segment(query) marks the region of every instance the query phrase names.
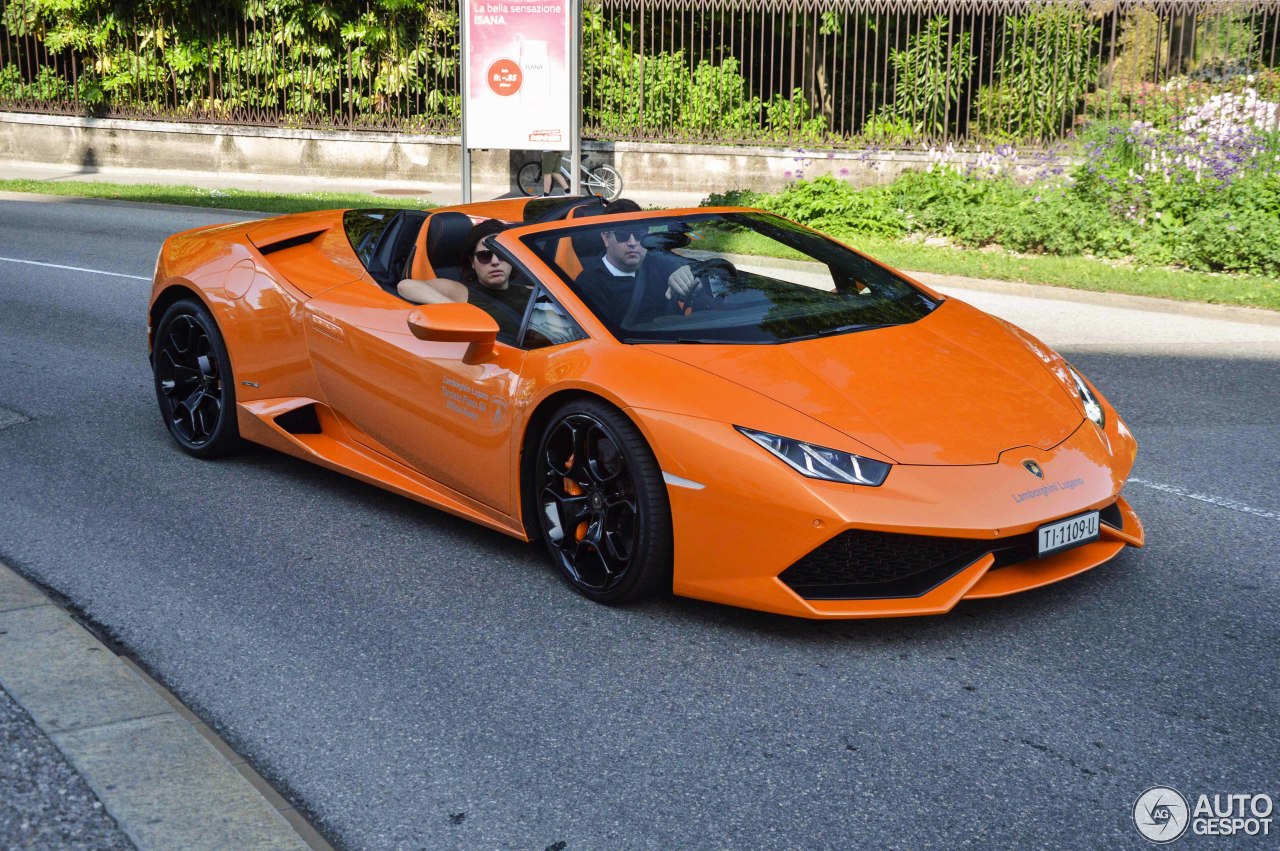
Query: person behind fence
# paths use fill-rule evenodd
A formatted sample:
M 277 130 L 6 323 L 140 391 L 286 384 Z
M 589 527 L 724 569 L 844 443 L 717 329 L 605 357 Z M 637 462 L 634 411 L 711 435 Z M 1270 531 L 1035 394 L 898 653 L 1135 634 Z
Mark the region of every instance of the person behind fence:
M 601 233 L 604 251 L 601 256 L 583 260 L 583 269 L 575 281 L 583 297 L 616 321 L 622 322 L 630 310 L 636 285 L 644 288 L 631 321 L 644 322 L 660 315 L 682 312 L 700 285 L 689 266 L 679 256 L 666 251 L 650 253 L 643 243 L 648 230 L 644 220 L 633 220 Z M 620 198 L 605 205 L 604 215 L 640 212 L 639 204 L 629 199 Z
M 484 310 L 499 324 L 499 336 L 514 341 L 517 337 L 533 288 L 513 275 L 513 267 L 487 243 L 487 239 L 513 226 L 496 219 L 489 219 L 474 226 L 463 245 L 461 282 L 446 278 L 401 280 L 397 288 L 401 297 L 418 304 L 469 302 Z M 552 303 L 535 309 L 530 328 L 555 343 L 576 339 L 572 324 L 558 307 Z
M 543 151 L 541 159 L 541 168 L 543 179 L 543 196 L 550 196 L 552 192 L 552 181 L 560 188 L 563 194 L 569 194 L 569 183 L 559 171 L 560 162 L 564 154 L 559 151 Z

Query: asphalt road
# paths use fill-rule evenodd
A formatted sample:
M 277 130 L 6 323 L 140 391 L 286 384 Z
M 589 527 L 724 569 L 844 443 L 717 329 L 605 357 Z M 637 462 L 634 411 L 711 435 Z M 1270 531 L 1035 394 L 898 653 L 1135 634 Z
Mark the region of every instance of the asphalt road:
M 1184 793 L 1280 792 L 1280 701 L 1277 696 L 1280 523 L 1280 329 L 981 293 L 975 296 L 1061 348 L 1120 408 L 1143 446 L 1128 497 L 1146 522 L 1149 546 L 1074 580 L 1005 600 L 963 604 L 948 617 L 815 624 L 667 597 L 625 610 L 594 605 L 569 592 L 537 550 L 327 471 L 264 450 L 212 464 L 185 457 L 168 438 L 157 415 L 145 353 L 146 280 L 9 262 L 29 260 L 148 278 L 162 236 L 227 214 L 97 204 L 0 201 L 0 345 L 0 450 L 0 558 L 58 590 L 113 636 L 304 809 L 336 843 L 355 848 L 1144 848 L 1130 818 L 1135 799 L 1151 785 L 1170 785 Z M 1263 842 L 1186 836 L 1179 844 L 1233 849 Z

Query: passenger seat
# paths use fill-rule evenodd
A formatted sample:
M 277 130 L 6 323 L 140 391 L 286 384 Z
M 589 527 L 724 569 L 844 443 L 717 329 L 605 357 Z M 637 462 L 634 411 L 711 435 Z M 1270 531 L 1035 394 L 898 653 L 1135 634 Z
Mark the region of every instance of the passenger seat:
M 419 232 L 414 249 L 406 266 L 404 277 L 421 280 L 445 278 L 461 282 L 462 247 L 473 226 L 472 219 L 464 213 L 446 211 L 431 214 Z

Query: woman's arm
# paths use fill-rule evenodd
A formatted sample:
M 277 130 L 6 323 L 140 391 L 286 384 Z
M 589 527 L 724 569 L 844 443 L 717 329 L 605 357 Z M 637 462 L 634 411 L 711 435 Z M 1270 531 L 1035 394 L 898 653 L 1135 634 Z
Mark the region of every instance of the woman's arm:
M 401 280 L 397 286 L 397 291 L 401 297 L 411 302 L 421 304 L 467 302 L 467 288 L 459 282 L 442 278 L 429 279 L 431 280 L 411 279 Z

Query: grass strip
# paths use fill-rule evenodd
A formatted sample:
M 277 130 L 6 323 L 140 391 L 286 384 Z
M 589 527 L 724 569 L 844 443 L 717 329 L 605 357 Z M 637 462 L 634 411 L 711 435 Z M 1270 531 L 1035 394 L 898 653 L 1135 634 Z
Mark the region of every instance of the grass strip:
M 429 209 L 438 205 L 410 196 L 388 196 L 359 193 L 325 192 L 294 194 L 238 189 L 207 189 L 190 186 L 147 184 L 117 184 L 87 181 L 56 181 L 10 179 L 0 181 L 0 191 L 167 204 L 219 209 L 229 209 L 279 214 L 343 208 L 364 208 Z
M 1084 257 L 1036 256 L 1018 255 L 1002 251 L 982 251 L 952 247 L 940 247 L 863 235 L 845 236 L 843 241 L 891 266 L 906 270 L 1201 302 L 1280 310 L 1280 281 L 1272 278 L 1197 272 L 1161 267 L 1127 266 Z M 85 181 L 16 180 L 0 180 L 0 191 L 19 192 L 253 211 L 279 214 L 338 208 L 378 207 L 404 209 L 428 209 L 438 206 L 418 198 L 354 193 L 322 192 L 299 194 L 147 184 L 115 184 Z M 745 254 L 782 256 L 773 242 L 751 233 L 705 234 L 697 248 Z

